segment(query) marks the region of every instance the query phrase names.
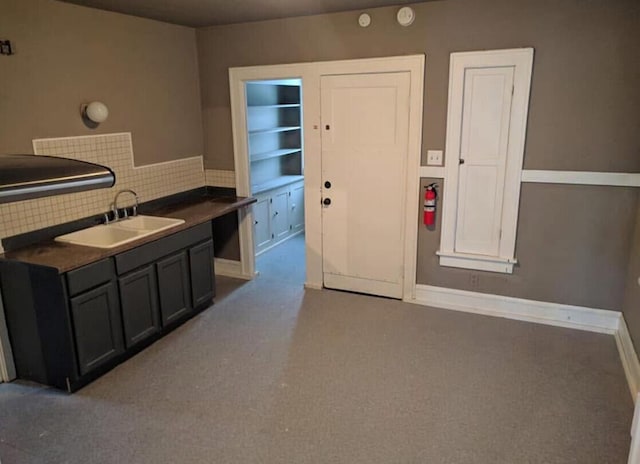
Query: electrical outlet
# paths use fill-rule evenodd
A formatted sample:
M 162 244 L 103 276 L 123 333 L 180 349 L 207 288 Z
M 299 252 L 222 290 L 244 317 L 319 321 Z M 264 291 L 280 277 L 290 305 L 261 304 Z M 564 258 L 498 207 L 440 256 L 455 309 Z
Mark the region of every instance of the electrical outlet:
M 443 151 L 441 150 L 428 150 L 427 153 L 427 165 L 435 165 L 440 166 L 442 165 L 443 155 Z

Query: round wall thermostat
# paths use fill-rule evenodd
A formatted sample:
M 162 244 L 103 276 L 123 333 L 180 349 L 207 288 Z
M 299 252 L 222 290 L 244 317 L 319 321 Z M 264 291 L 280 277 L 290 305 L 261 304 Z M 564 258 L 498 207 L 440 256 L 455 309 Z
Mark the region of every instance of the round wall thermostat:
M 367 27 L 369 26 L 371 22 L 371 18 L 369 14 L 365 13 L 363 13 L 359 16 L 358 21 L 359 25 L 362 27 Z
M 410 25 L 414 22 L 415 14 L 414 10 L 410 7 L 401 7 L 397 14 L 397 20 L 399 24 L 406 27 Z

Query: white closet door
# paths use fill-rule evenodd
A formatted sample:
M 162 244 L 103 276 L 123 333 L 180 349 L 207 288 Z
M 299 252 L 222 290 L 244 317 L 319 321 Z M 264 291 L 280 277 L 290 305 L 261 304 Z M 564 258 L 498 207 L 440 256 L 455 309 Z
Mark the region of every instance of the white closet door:
M 460 148 L 459 189 L 455 243 L 455 252 L 494 256 L 499 255 L 501 232 L 503 197 L 504 193 L 514 75 L 514 67 L 488 67 L 465 69 L 461 137 Z
M 408 72 L 398 73 L 364 74 L 325 76 L 321 78 L 322 148 L 322 195 L 326 203 L 322 211 L 323 255 L 323 279 L 326 287 L 401 298 L 402 294 L 404 260 L 403 256 L 405 179 L 409 125 L 409 100 L 410 78 Z

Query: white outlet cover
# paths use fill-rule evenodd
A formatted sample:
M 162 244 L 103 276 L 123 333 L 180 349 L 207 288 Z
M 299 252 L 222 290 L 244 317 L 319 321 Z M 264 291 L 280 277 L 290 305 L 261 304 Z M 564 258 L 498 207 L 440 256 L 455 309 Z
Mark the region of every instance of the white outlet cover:
M 441 150 L 428 150 L 427 153 L 427 165 L 435 165 L 440 166 L 442 165 L 443 155 L 443 151 Z

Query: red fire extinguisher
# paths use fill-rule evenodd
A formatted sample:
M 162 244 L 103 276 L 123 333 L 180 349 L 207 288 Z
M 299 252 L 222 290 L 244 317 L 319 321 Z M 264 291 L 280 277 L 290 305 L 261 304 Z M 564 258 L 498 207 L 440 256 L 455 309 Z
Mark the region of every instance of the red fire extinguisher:
M 435 224 L 435 220 L 436 202 L 437 197 L 436 184 L 434 183 L 427 186 L 424 197 L 424 206 L 423 221 L 425 226 L 431 226 Z

